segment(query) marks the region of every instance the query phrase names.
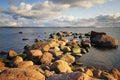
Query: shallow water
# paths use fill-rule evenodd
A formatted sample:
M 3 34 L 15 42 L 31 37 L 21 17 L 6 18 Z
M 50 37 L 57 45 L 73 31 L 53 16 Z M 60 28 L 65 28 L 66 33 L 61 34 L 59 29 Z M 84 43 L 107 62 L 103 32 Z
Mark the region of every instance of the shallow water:
M 90 32 L 92 30 L 105 32 L 110 35 L 115 37 L 116 38 L 120 41 L 120 28 L 0 28 L 0 51 L 8 51 L 12 49 L 18 52 L 19 52 L 23 51 L 23 47 L 27 44 L 33 44 L 35 39 L 38 38 L 36 39 L 42 40 L 47 39 L 49 34 L 55 32 L 60 31 L 64 31 L 84 33 Z M 89 53 L 84 55 L 80 59 L 80 61 L 84 63 L 84 65 L 90 66 L 94 66 L 98 68 L 109 69 L 110 69 L 114 67 L 115 67 L 120 69 L 120 47 L 116 48 L 118 49 L 105 50 L 101 49 L 97 49 L 92 47 Z M 24 38 L 28 38 L 28 40 L 24 41 L 22 39 Z M 19 34 L 19 32 L 23 32 L 23 34 Z

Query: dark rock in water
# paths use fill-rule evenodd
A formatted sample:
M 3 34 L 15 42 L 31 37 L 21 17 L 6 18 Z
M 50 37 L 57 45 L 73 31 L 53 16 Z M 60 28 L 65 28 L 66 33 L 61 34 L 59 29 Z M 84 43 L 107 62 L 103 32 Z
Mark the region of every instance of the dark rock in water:
M 23 34 L 24 33 L 20 31 L 19 34 Z
M 0 80 L 45 80 L 45 76 L 41 74 L 41 73 L 34 70 L 23 68 L 10 68 L 6 70 L 2 72 L 1 72 L 0 76 Z
M 100 80 L 98 79 L 92 78 L 81 72 L 71 72 L 71 73 L 57 74 L 51 76 L 46 80 Z
M 91 31 L 91 38 L 90 36 L 91 43 L 92 43 L 97 47 L 101 47 L 110 48 L 114 48 L 118 47 L 119 43 L 117 39 L 108 35 L 107 34 L 103 32 L 99 32 Z
M 24 38 L 22 39 L 23 41 L 30 40 L 28 38 Z

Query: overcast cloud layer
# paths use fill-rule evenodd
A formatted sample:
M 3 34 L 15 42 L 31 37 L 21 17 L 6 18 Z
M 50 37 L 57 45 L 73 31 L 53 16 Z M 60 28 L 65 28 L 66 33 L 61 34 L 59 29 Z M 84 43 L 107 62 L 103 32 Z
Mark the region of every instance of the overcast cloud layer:
M 78 8 L 88 8 L 93 7 L 93 6 L 102 4 L 111 0 L 48 0 L 50 1 L 46 1 L 39 3 L 30 4 L 22 2 L 19 5 L 19 6 L 12 5 L 10 6 L 8 11 L 5 10 L 1 8 L 0 9 L 1 16 L 0 17 L 0 25 L 7 26 L 31 26 L 31 27 L 35 26 L 50 27 L 48 26 L 55 27 L 63 27 L 67 26 L 71 27 L 81 27 L 79 26 L 86 27 L 90 27 L 88 26 L 97 27 L 119 27 L 120 23 L 120 13 L 114 14 L 103 15 L 103 14 L 97 16 L 93 18 L 84 19 L 78 18 L 80 17 L 69 16 L 65 16 L 61 13 L 64 13 L 66 11 L 73 10 L 71 9 Z

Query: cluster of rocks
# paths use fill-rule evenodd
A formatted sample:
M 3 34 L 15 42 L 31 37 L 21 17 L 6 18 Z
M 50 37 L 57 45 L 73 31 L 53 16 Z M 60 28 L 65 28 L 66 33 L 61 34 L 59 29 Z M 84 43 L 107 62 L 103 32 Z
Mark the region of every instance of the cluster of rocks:
M 120 78 L 120 72 L 119 70 L 115 68 L 111 70 L 102 70 L 91 67 L 91 68 L 86 67 L 78 60 L 82 55 L 88 53 L 91 47 L 91 41 L 92 43 L 92 44 L 97 46 L 98 44 L 97 42 L 99 42 L 99 45 L 103 42 L 105 43 L 103 40 L 105 39 L 106 41 L 106 45 L 108 45 L 107 43 L 112 43 L 108 46 L 115 47 L 119 46 L 118 45 L 118 43 L 116 39 L 112 37 L 108 36 L 106 36 L 110 38 L 110 40 L 108 40 L 105 38 L 103 39 L 98 39 L 101 41 L 97 41 L 99 36 L 99 38 L 103 38 L 99 35 L 104 35 L 104 38 L 106 35 L 107 34 L 92 31 L 90 35 L 90 33 L 85 34 L 85 37 L 83 34 L 79 33 L 75 33 L 63 31 L 61 31 L 59 32 L 50 34 L 50 38 L 48 40 L 44 41 L 40 41 L 38 40 L 32 45 L 31 46 L 27 45 L 24 47 L 24 51 L 22 53 L 18 53 L 13 50 L 10 50 L 7 54 L 6 58 L 1 58 L 0 61 L 0 80 L 102 80 L 100 79 L 104 80 L 108 79 L 109 80 L 119 80 Z M 1 54 L 5 54 L 5 52 L 1 52 Z M 106 46 L 102 44 L 104 48 Z M 97 37 L 96 39 L 94 38 Z M 72 40 L 71 38 L 72 36 Z

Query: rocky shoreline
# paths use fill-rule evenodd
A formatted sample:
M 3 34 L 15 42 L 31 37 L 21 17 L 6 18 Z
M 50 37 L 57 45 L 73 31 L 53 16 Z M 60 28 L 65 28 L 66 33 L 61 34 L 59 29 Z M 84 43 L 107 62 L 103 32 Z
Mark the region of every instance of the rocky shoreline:
M 117 39 L 111 36 L 104 32 L 98 32 L 92 31 L 88 33 L 83 34 L 81 33 L 76 33 L 64 31 L 58 31 L 60 32 L 52 33 L 49 35 L 49 39 L 43 41 L 35 39 L 35 43 L 32 45 L 27 45 L 24 47 L 24 51 L 20 53 L 15 52 L 14 50 L 10 50 L 9 52 L 0 52 L 0 55 L 2 55 L 5 57 L 0 58 L 0 80 L 120 80 L 120 70 L 114 68 L 110 70 L 106 70 L 98 69 L 94 67 L 90 67 L 84 66 L 84 64 L 79 61 L 79 58 L 88 53 L 89 53 L 91 47 L 103 48 L 107 48 L 109 49 L 118 47 L 119 43 Z

